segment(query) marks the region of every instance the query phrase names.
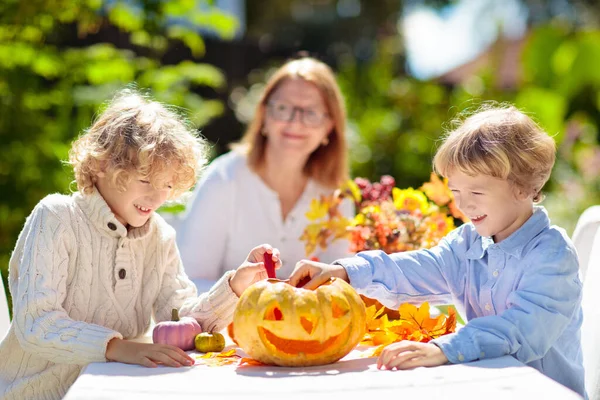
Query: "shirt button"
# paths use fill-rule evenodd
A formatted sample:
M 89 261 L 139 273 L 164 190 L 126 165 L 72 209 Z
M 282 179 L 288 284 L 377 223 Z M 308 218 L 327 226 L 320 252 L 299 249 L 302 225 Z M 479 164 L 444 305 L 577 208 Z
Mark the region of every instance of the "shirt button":
M 496 277 L 498 277 L 499 273 L 499 272 L 498 270 L 494 270 L 493 272 L 493 276 Z
M 126 270 L 124 269 L 120 269 L 118 273 L 120 279 L 125 279 L 126 275 Z
M 286 241 L 286 237 L 281 237 L 281 242 L 285 242 Z
M 116 226 L 113 222 L 109 222 L 107 225 L 109 229 L 112 229 L 110 230 L 114 231 L 118 228 Z
M 460 362 L 464 361 L 464 356 L 460 353 L 458 353 L 458 359 Z
M 488 303 L 486 304 L 485 305 L 485 310 L 487 311 L 491 311 L 492 308 L 490 304 Z

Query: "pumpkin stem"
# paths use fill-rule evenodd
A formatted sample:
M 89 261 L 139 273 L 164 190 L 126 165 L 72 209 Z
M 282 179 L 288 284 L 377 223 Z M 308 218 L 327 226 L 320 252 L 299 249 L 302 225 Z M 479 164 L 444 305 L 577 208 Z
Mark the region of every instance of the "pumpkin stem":
M 172 314 L 171 321 L 175 321 L 176 322 L 180 320 L 178 309 L 174 308 L 172 310 Z

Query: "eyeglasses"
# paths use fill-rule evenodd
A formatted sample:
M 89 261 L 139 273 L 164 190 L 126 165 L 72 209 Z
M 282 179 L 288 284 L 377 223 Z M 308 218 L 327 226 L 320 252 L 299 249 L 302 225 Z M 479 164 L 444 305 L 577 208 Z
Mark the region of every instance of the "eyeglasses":
M 297 110 L 300 115 L 300 120 L 305 126 L 313 128 L 321 126 L 329 116 L 327 113 L 323 113 L 311 108 L 305 108 L 293 106 L 289 104 L 281 102 L 270 101 L 267 105 L 268 109 L 268 115 L 273 118 L 279 121 L 290 122 L 294 119 Z

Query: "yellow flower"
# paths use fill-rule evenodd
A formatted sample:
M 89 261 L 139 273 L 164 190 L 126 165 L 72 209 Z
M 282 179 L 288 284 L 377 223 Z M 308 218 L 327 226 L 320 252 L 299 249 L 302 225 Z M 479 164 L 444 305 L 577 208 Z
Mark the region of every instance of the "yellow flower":
M 420 210 L 422 214 L 426 214 L 429 208 L 429 203 L 424 193 L 420 191 L 410 188 L 402 190 L 397 188 L 393 188 L 392 194 L 395 208 L 399 210 L 405 210 L 411 212 L 418 210 Z
M 366 220 L 366 218 L 364 214 L 362 213 L 360 213 L 356 215 L 352 221 L 352 225 L 355 226 L 360 226 L 364 224 Z

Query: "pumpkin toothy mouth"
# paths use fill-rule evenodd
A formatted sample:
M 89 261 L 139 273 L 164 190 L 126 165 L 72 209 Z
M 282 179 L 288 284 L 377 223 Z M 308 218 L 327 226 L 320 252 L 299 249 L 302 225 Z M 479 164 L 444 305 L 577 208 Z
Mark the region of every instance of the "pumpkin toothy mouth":
M 259 327 L 259 333 L 265 340 L 265 342 L 274 347 L 279 351 L 292 355 L 296 355 L 301 353 L 308 354 L 320 354 L 333 346 L 337 346 L 338 341 L 340 343 L 344 342 L 347 336 L 345 331 L 338 335 L 333 336 L 323 342 L 320 342 L 316 340 L 298 340 L 281 338 L 270 331 L 262 327 Z

